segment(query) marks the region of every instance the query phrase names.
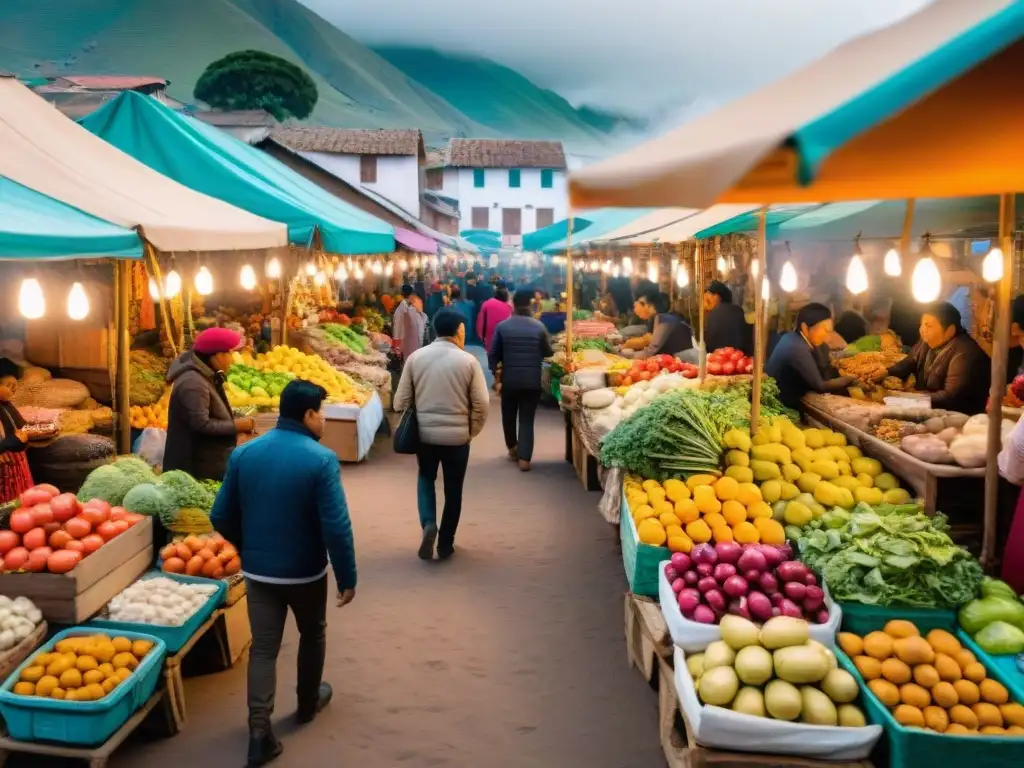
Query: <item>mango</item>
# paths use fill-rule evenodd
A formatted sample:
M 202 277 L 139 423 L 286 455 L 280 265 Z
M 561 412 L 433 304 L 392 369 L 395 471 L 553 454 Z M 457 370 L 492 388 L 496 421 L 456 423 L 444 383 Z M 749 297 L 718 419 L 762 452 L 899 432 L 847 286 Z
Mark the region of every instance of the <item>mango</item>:
M 813 493 L 816 486 L 822 482 L 821 476 L 812 472 L 805 472 L 796 482 L 797 487 L 803 492 L 808 493 Z
M 859 458 L 863 456 L 862 452 L 859 448 L 855 446 L 848 445 L 841 448 L 847 456 L 848 460 L 852 462 L 853 459 Z
M 842 475 L 831 481 L 836 485 L 855 492 L 855 490 L 861 487 L 860 483 L 855 477 Z
M 814 487 L 813 493 L 815 500 L 826 507 L 841 506 L 840 501 L 840 493 L 843 489 L 828 481 L 823 480 Z
M 827 431 L 824 435 L 825 444 L 829 446 L 844 446 L 848 443 L 845 434 L 831 431 Z
M 805 443 L 808 448 L 814 449 L 823 447 L 825 444 L 825 440 L 821 430 L 814 428 L 803 429 L 803 431 L 805 438 Z
M 883 494 L 883 501 L 886 503 L 895 505 L 908 504 L 911 500 L 910 494 L 907 490 L 900 488 L 896 488 L 885 491 Z
M 666 531 L 659 521 L 653 518 L 648 518 L 641 521 L 637 528 L 639 540 L 644 543 L 655 546 L 660 546 L 666 543 L 667 537 Z
M 763 500 L 771 504 L 779 500 L 781 496 L 781 482 L 777 480 L 767 480 L 761 486 L 761 495 Z
M 751 448 L 751 436 L 746 432 L 739 429 L 732 429 L 727 431 L 723 437 L 723 443 L 727 448 L 739 450 L 745 452 L 749 452 Z
M 717 479 L 714 475 L 700 474 L 690 476 L 686 481 L 686 485 L 692 493 L 698 486 L 712 486 Z
M 799 488 L 794 484 L 790 482 L 782 482 L 780 486 L 780 498 L 784 501 L 788 501 L 797 497 L 800 493 Z
M 803 469 L 797 464 L 787 464 L 782 467 L 782 476 L 784 480 L 790 483 L 794 483 L 799 478 L 803 472 Z
M 791 451 L 791 455 L 794 462 L 801 460 L 809 461 L 813 460 L 813 450 L 807 447 L 803 447 Z
M 830 460 L 834 461 L 838 463 L 847 462 L 851 461 L 850 457 L 845 452 L 844 448 L 836 446 L 829 446 L 825 449 L 829 456 Z
M 870 475 L 866 473 L 857 473 L 856 477 L 862 487 L 870 488 L 875 486 L 875 479 Z
M 839 468 L 836 462 L 828 460 L 819 460 L 812 462 L 810 471 L 820 476 L 824 481 L 832 480 L 839 477 Z
M 763 499 L 761 489 L 756 485 L 751 482 L 741 482 L 738 489 L 736 500 L 745 506 L 747 506 Z
M 792 426 L 782 428 L 782 443 L 792 451 L 793 450 L 806 447 L 806 440 L 804 434 L 798 429 Z
M 773 462 L 780 465 L 792 463 L 792 456 L 789 448 L 780 443 L 773 443 L 765 445 L 759 445 L 752 447 L 750 455 L 753 460 L 769 462 Z
M 879 488 L 884 491 L 894 489 L 899 487 L 899 483 L 895 476 L 890 473 L 883 472 L 874 474 L 874 486 Z
M 869 488 L 861 486 L 853 489 L 854 498 L 857 503 L 865 503 L 874 506 L 883 503 L 884 497 L 881 489 L 871 487 Z
M 868 457 L 863 457 L 855 459 L 851 462 L 855 474 L 865 473 L 875 477 L 879 476 L 883 472 L 883 468 L 879 460 Z
M 690 498 L 691 494 L 685 483 L 677 479 L 673 478 L 665 481 L 664 488 L 666 496 L 670 501 L 674 503 L 684 499 Z
M 751 451 L 754 446 L 763 446 L 768 444 L 772 441 L 766 429 L 762 429 L 752 437 L 751 442 L 752 446 Z
M 852 467 L 850 461 L 840 461 L 836 463 L 839 468 L 840 476 L 853 476 Z
M 728 467 L 725 472 L 725 476 L 730 477 L 734 479 L 741 484 L 753 482 L 753 473 L 751 469 L 746 466 L 733 465 Z
M 748 467 L 750 462 L 750 458 L 747 453 L 735 449 L 727 451 L 725 459 L 726 466 L 733 466 Z
M 777 464 L 772 462 L 760 460 L 752 460 L 750 468 L 756 481 L 762 482 L 768 480 L 779 479 L 781 476 L 781 470 Z
M 813 515 L 810 509 L 806 506 L 798 501 L 792 501 L 787 504 L 784 514 L 784 520 L 786 524 L 803 528 L 813 519 Z

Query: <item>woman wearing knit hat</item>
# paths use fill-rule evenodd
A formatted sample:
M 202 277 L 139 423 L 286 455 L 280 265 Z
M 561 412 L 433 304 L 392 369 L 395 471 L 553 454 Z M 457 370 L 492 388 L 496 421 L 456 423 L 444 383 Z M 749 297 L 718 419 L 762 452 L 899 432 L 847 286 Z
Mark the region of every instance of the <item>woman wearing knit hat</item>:
M 192 350 L 184 353 L 170 366 L 167 379 L 172 386 L 168 415 L 168 425 L 163 467 L 163 471 L 182 470 L 199 479 L 222 480 L 230 453 L 236 447 L 238 434 L 252 432 L 254 427 L 252 419 L 234 419 L 223 386 L 226 371 L 232 362 L 231 353 L 243 346 L 244 338 L 237 332 L 224 328 L 210 328 L 200 333 L 195 339 Z

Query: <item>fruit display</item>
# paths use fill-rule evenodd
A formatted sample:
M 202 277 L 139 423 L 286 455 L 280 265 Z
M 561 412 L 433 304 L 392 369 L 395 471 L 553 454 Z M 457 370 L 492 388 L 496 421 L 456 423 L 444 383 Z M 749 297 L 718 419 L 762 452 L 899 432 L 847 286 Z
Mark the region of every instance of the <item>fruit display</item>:
M 728 541 L 715 544 L 697 544 L 689 554 L 675 552 L 665 567 L 665 574 L 685 619 L 703 624 L 720 623 L 726 615 L 735 615 L 760 623 L 780 615 L 803 619 L 816 624 L 827 624 L 831 613 L 825 602 L 825 594 L 813 572 L 803 563 L 793 559 L 790 547 L 761 544 L 741 545 Z
M 279 407 L 281 393 L 287 384 L 296 378 L 295 374 L 287 372 L 264 371 L 252 366 L 236 362 L 228 368 L 225 392 L 232 407 L 244 406 L 271 407 Z
M 1024 605 L 1010 585 L 1003 581 L 986 577 L 981 580 L 980 597 L 970 601 L 960 608 L 958 618 L 961 627 L 984 652 L 994 655 L 1024 654 Z
M 820 726 L 863 727 L 867 725 L 864 713 L 856 703 L 859 695 L 859 686 L 854 676 L 839 668 L 834 654 L 823 645 L 809 638 L 807 622 L 793 617 L 781 616 L 770 619 L 761 627 L 739 616 L 727 615 L 721 622 L 722 640 L 711 643 L 703 653 L 686 656 L 686 669 L 694 682 L 699 699 L 704 705 L 722 707 L 750 716 Z
M 101 700 L 129 679 L 142 660 L 153 650 L 153 642 L 146 640 L 131 640 L 125 637 L 112 637 L 102 634 L 88 636 L 68 637 L 58 640 L 51 651 L 38 654 L 21 671 L 12 691 L 15 695 L 32 696 L 69 701 L 88 702 Z
M 159 555 L 161 569 L 168 572 L 219 579 L 241 572 L 241 562 L 237 549 L 217 533 L 207 535 L 175 536 L 172 541 L 161 549 Z
M 59 494 L 54 486 L 38 485 L 24 492 L 19 499 L 20 505 L 10 516 L 8 521 L 9 529 L 0 530 L 0 572 L 46 572 L 60 574 L 69 572 L 83 559 L 99 549 L 105 544 L 142 520 L 141 516 L 113 506 L 101 499 L 93 499 L 82 505 L 73 493 Z
M 712 541 L 743 544 L 759 543 L 785 545 L 785 533 L 782 525 L 773 519 L 771 507 L 763 501 L 760 489 L 752 483 L 741 483 L 730 477 L 717 478 L 712 475 L 696 474 L 684 481 L 672 478 L 660 483 L 655 480 L 643 480 L 629 475 L 624 484 L 624 494 L 641 542 L 657 546 L 666 546 L 673 552 L 689 553 L 696 545 Z
M 229 370 L 225 391 L 232 406 L 254 405 L 272 407 L 279 405 L 279 393 L 291 379 L 298 378 L 310 381 L 323 387 L 328 393 L 328 403 L 351 403 L 362 405 L 369 399 L 371 393 L 359 386 L 347 375 L 337 370 L 321 357 L 304 353 L 294 348 L 278 345 L 269 352 L 261 354 L 253 358 L 246 353 L 233 353 L 233 364 Z
M 326 334 L 336 341 L 355 352 L 362 354 L 366 353 L 370 345 L 369 338 L 352 327 L 345 325 L 328 323 L 321 326 Z
M 0 595 L 0 652 L 8 651 L 30 636 L 35 629 L 42 621 L 42 614 L 32 601 L 22 595 L 12 600 L 10 597 Z
M 707 355 L 707 374 L 729 376 L 743 374 L 751 374 L 753 369 L 753 358 L 745 355 L 742 351 L 730 347 L 726 347 L 717 350 Z
M 130 424 L 133 429 L 144 429 L 150 427 L 167 429 L 169 403 L 170 399 L 170 388 L 165 388 L 164 392 L 156 402 L 150 405 L 131 405 L 130 410 Z
M 848 655 L 873 696 L 890 711 L 895 721 L 906 727 L 921 728 L 948 735 L 984 734 L 1015 737 L 1024 737 L 1024 705 L 1012 700 L 1008 691 L 1000 682 L 989 677 L 987 671 L 970 650 L 964 648 L 956 636 L 942 629 L 933 629 L 922 637 L 916 625 L 906 620 L 892 620 L 880 631 L 874 631 L 864 636 L 843 632 L 838 635 L 839 647 Z
M 217 584 L 184 583 L 167 577 L 152 577 L 136 581 L 112 599 L 107 606 L 105 619 L 118 622 L 147 624 L 171 627 L 184 625 L 218 590 Z

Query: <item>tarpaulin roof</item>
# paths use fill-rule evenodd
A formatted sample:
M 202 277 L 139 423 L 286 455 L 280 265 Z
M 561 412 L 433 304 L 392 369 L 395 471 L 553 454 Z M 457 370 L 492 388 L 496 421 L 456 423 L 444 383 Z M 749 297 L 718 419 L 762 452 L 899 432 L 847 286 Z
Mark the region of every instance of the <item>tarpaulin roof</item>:
M 607 208 L 590 211 L 587 216 L 591 223 L 578 239 L 574 232 L 569 243 L 572 247 L 583 246 L 591 242 L 603 241 L 608 233 L 614 232 L 636 220 L 653 212 L 653 209 L 626 208 Z M 567 239 L 563 238 L 550 244 L 542 249 L 542 253 L 549 254 L 560 253 L 567 249 Z
M 142 257 L 142 244 L 136 232 L 101 220 L 30 189 L 12 180 L 0 177 L 0 260 L 12 259 L 135 258 Z
M 433 254 L 437 254 L 438 242 L 427 236 L 411 230 L 395 227 L 395 237 L 396 241 L 410 250 L 418 252 Z
M 523 236 L 522 246 L 523 250 L 532 251 L 540 251 L 546 246 L 557 241 L 565 239 L 568 233 L 569 218 L 565 218 L 545 227 Z M 582 213 L 578 216 L 574 216 L 572 220 L 574 233 L 582 232 L 592 223 L 587 213 Z
M 579 206 L 707 206 L 717 202 L 788 202 L 939 197 L 998 194 L 1016 190 L 1024 173 L 1024 148 L 1019 129 L 1024 116 L 1024 100 L 1005 97 L 1017 90 L 1024 59 L 1024 2 L 1014 0 L 936 0 L 903 21 L 851 41 L 794 74 L 638 147 L 572 174 L 569 185 L 573 204 Z
M 86 131 L 12 77 L 0 76 L 0 175 L 103 220 L 127 228 L 141 227 L 143 234 L 156 248 L 167 251 L 212 251 L 268 248 L 287 244 L 285 227 L 194 191 L 158 173 Z
M 697 232 L 695 236 L 699 239 L 755 231 L 759 228 L 760 209 L 754 209 L 709 226 Z M 813 211 L 822 206 L 814 204 L 804 204 L 800 205 L 778 205 L 770 207 L 767 212 L 766 221 L 766 227 L 772 227 L 777 226 L 798 216 Z
M 318 227 L 324 251 L 349 254 L 389 252 L 394 250 L 394 227 L 346 203 L 268 155 L 216 128 L 178 113 L 150 97 L 134 92 L 125 92 L 79 122 L 83 127 L 153 169 L 193 189 L 223 200 L 258 215 L 287 225 L 289 242 L 307 246 Z
M 497 231 L 478 229 L 474 230 L 463 230 L 460 234 L 461 238 L 468 242 L 478 249 L 480 253 L 494 253 L 500 250 L 502 246 L 501 234 Z

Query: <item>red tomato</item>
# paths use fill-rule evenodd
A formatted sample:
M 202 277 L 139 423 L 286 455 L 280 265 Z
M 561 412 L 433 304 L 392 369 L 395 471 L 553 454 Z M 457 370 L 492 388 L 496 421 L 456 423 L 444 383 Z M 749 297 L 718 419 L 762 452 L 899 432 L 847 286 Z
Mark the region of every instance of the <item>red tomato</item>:
M 737 372 L 736 368 L 736 364 L 731 360 L 722 364 L 722 375 L 733 375 Z
M 127 513 L 127 512 L 124 508 L 119 506 L 115 506 L 110 509 L 110 514 L 108 519 L 112 520 L 123 519 Z
M 85 554 L 90 554 L 102 547 L 105 542 L 104 538 L 100 534 L 94 533 L 84 537 L 81 541 L 85 549 Z
M 94 527 L 106 522 L 110 516 L 110 511 L 101 507 L 87 505 L 82 511 L 80 516 L 86 520 Z
M 22 568 L 28 560 L 29 556 L 29 552 L 25 547 L 18 546 L 8 552 L 4 557 L 5 569 L 8 571 L 16 571 Z
M 682 365 L 677 361 L 672 362 L 667 368 L 668 372 L 674 373 L 678 372 L 682 370 Z
M 24 534 L 31 530 L 35 527 L 34 517 L 30 509 L 19 509 L 11 514 L 9 521 L 9 526 L 12 531 L 19 534 Z
M 752 373 L 754 364 L 752 359 L 748 358 L 743 365 L 743 373 L 748 374 Z
M 57 530 L 52 533 L 49 538 L 48 543 L 54 550 L 58 550 L 66 548 L 67 544 L 74 539 L 66 530 Z
M 656 359 L 648 360 L 646 365 L 645 370 L 650 373 L 655 374 L 659 372 L 661 367 L 659 363 Z
M 23 544 L 27 549 L 32 550 L 45 546 L 47 542 L 47 536 L 45 531 L 42 527 L 37 527 L 32 529 L 23 536 Z
M 69 550 L 63 550 L 52 553 L 47 560 L 47 570 L 52 573 L 57 574 L 62 574 L 70 571 L 82 560 L 82 553 Z
M 144 515 L 136 513 L 130 512 L 126 512 L 122 519 L 128 523 L 130 527 L 140 522 L 144 519 Z M 118 522 L 115 519 L 114 522 Z
M 48 537 L 54 532 L 62 529 L 62 524 L 56 521 L 53 521 L 42 526 Z
M 46 569 L 47 559 L 54 553 L 49 547 L 45 546 L 31 550 L 27 561 L 24 566 L 25 570 L 32 572 L 40 572 Z
M 78 516 L 67 521 L 64 525 L 65 530 L 75 539 L 81 539 L 92 531 L 92 525 L 90 521 L 83 516 Z
M 636 381 L 650 381 L 652 374 L 647 371 L 643 371 L 645 372 L 638 373 L 636 377 Z
M 625 376 L 621 382 L 621 386 L 630 386 L 634 383 L 634 379 L 630 376 Z
M 107 521 L 100 524 L 97 528 L 97 533 L 102 537 L 104 541 L 108 541 L 117 536 L 120 531 L 117 526 L 124 522 L 123 520 L 121 521 Z
M 49 503 L 43 503 L 37 505 L 31 509 L 36 526 L 42 526 L 54 521 L 54 515 L 51 507 Z
M 55 497 L 61 493 L 58 488 L 51 484 L 40 484 L 34 487 L 37 490 L 46 492 L 50 498 Z
M 697 378 L 698 374 L 697 369 L 691 368 L 683 371 L 683 376 L 688 379 L 692 379 Z
M 109 517 L 111 510 L 111 505 L 102 499 L 93 499 L 85 503 L 82 508 L 96 507 L 104 510 Z
M 730 354 L 730 359 L 734 362 L 740 361 L 744 358 L 744 354 L 740 351 L 737 350 Z
M 667 354 L 663 354 L 659 356 L 662 366 L 667 366 L 673 364 L 677 360 L 671 355 Z
M 7 553 L 21 544 L 21 537 L 13 531 L 3 529 L 0 533 L 0 555 L 6 556 Z
M 32 487 L 23 492 L 19 498 L 21 508 L 25 508 L 34 507 L 35 505 L 49 502 L 52 497 L 48 491 L 39 487 Z
M 126 520 L 121 520 L 119 521 L 113 521 L 112 524 L 116 530 L 116 535 L 123 533 L 129 529 L 132 525 Z
M 80 553 L 84 555 L 85 551 L 84 545 L 81 540 L 72 539 L 65 544 L 64 549 Z
M 712 375 L 722 375 L 722 364 L 717 361 L 713 361 L 713 362 L 709 360 L 707 368 L 708 368 L 708 373 Z
M 55 497 L 50 503 L 51 510 L 53 511 L 54 519 L 60 522 L 65 522 L 78 514 L 80 510 L 80 506 L 77 499 L 73 494 L 67 493 Z

